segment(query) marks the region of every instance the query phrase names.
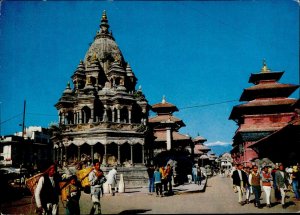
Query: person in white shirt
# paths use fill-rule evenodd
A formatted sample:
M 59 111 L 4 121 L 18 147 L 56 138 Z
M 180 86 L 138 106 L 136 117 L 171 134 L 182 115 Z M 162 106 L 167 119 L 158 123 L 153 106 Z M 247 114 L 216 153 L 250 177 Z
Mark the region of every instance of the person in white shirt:
M 113 197 L 115 194 L 116 188 L 115 188 L 117 184 L 117 170 L 115 169 L 118 169 L 114 166 L 109 172 L 106 177 L 107 178 L 108 188 L 109 186 L 109 191 Z
M 100 168 L 100 164 L 99 160 L 94 160 L 94 166 L 93 170 L 89 173 L 88 177 L 91 188 L 91 196 L 93 204 L 93 205 L 90 212 L 91 215 L 96 214 L 101 214 L 101 206 L 100 202 L 101 188 L 103 184 L 104 182 L 105 184 L 106 179 L 103 172 Z

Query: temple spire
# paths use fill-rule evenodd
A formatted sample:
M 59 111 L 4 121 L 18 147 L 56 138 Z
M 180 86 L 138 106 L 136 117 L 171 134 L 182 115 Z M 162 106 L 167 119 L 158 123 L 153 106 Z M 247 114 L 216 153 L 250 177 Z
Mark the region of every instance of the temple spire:
M 270 71 L 267 66 L 266 61 L 267 60 L 263 59 L 263 66 L 261 70 L 261 73 L 265 73 L 270 72 Z
M 165 104 L 166 102 L 165 95 L 163 95 L 162 102 L 162 104 Z
M 100 27 L 100 33 L 110 34 L 109 33 L 108 31 L 109 27 L 108 21 L 105 9 L 102 14 L 101 22 Z

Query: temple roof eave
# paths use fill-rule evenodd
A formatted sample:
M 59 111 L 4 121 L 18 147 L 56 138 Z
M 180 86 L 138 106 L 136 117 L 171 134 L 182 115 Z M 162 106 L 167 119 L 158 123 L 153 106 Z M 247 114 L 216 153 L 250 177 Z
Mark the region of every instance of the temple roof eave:
M 277 72 L 271 71 L 273 72 L 265 73 L 251 73 L 250 77 L 248 82 L 251 83 L 255 84 L 259 81 L 262 80 L 272 80 L 279 81 L 282 76 L 284 72 L 284 71 Z
M 297 103 L 297 99 L 293 99 L 287 98 L 288 99 L 261 100 L 257 100 L 242 104 L 234 106 L 229 117 L 230 120 L 234 120 L 240 118 L 244 115 L 252 113 L 253 114 L 258 114 L 254 112 L 255 109 L 259 109 L 262 113 L 264 109 L 265 110 L 274 109 L 275 107 L 283 109 L 284 107 L 287 111 L 291 111 L 292 107 Z
M 299 85 L 283 84 L 264 84 L 260 85 L 255 85 L 246 89 L 244 89 L 239 101 L 248 101 L 253 100 L 257 98 L 278 97 L 289 97 L 293 92 L 299 88 Z

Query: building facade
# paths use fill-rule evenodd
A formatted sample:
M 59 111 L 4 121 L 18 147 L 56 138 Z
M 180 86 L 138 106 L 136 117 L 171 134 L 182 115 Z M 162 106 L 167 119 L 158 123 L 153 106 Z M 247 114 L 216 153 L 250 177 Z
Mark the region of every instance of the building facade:
M 49 160 L 52 160 L 52 144 L 50 140 L 50 136 L 48 130 L 39 126 L 30 126 L 26 129 L 26 133 L 19 132 L 13 135 L 9 135 L 1 137 L 0 142 L 0 166 L 7 166 L 20 167 L 20 165 L 30 167 L 36 166 L 38 168 L 39 166 L 49 162 Z
M 239 127 L 238 128 L 234 135 L 231 153 L 234 163 L 243 163 L 251 165 L 254 160 L 261 157 L 258 151 L 251 147 L 254 143 L 285 127 L 297 114 L 294 106 L 297 102 L 297 99 L 287 98 L 300 86 L 296 85 L 278 83 L 284 72 L 277 72 L 269 70 L 264 60 L 263 66 L 260 73 L 251 74 L 250 77 L 249 82 L 255 85 L 245 89 L 240 97 L 240 101 L 245 103 L 235 106 L 233 108 L 229 118 L 230 119 L 235 121 Z M 272 150 L 267 153 L 271 154 Z M 264 154 L 266 157 L 268 154 Z
M 136 90 L 137 79 L 134 74 L 128 62 L 126 62 L 109 28 L 106 12 L 104 11 L 101 18 L 100 29 L 96 34 L 93 42 L 90 46 L 85 55 L 84 60 L 81 60 L 77 68 L 71 77 L 73 85 L 73 87 L 68 83 L 59 100 L 55 105 L 58 111 L 59 117 L 59 126 L 53 129 L 54 159 L 61 162 L 65 161 L 69 163 L 80 161 L 87 158 L 91 160 L 98 159 L 105 165 L 122 165 L 123 163 L 138 164 L 143 164 L 146 158 L 147 154 L 145 147 L 146 143 L 148 111 L 149 111 L 148 103 L 141 89 Z

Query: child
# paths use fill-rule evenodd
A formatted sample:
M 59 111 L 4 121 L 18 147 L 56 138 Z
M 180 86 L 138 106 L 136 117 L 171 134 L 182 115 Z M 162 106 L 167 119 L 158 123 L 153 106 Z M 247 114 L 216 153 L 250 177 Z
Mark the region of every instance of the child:
M 80 210 L 79 201 L 81 193 L 80 188 L 78 185 L 77 181 L 77 177 L 74 175 L 73 174 L 70 178 L 70 183 L 67 188 L 66 190 L 67 196 L 66 212 L 67 215 L 80 215 Z

